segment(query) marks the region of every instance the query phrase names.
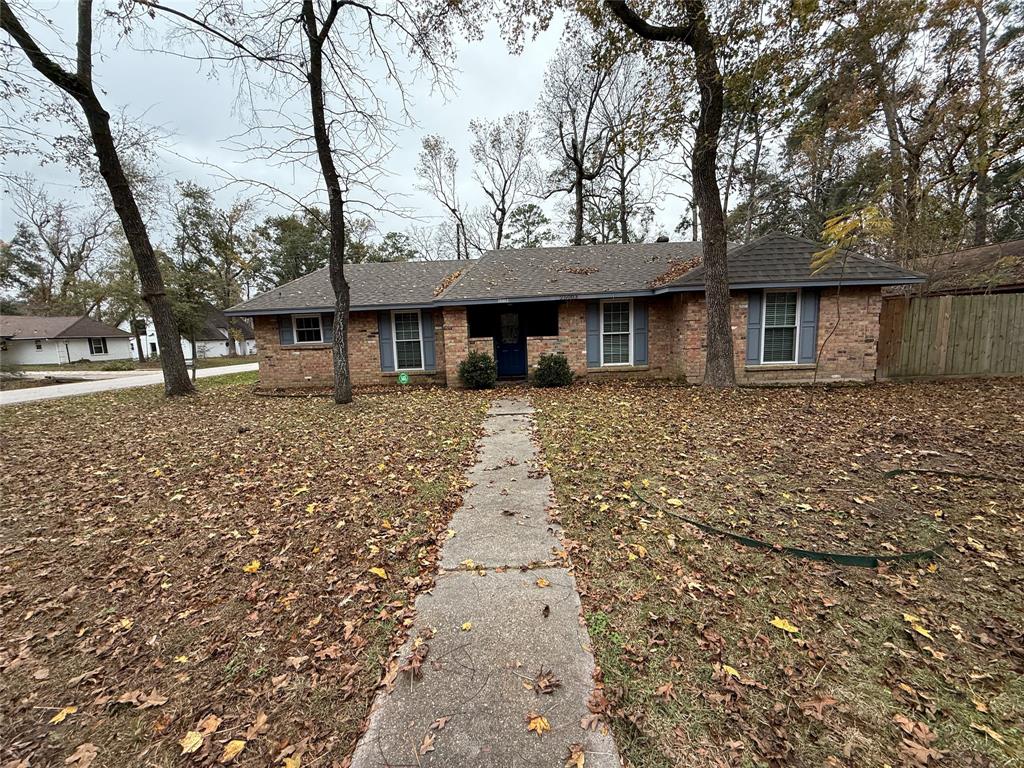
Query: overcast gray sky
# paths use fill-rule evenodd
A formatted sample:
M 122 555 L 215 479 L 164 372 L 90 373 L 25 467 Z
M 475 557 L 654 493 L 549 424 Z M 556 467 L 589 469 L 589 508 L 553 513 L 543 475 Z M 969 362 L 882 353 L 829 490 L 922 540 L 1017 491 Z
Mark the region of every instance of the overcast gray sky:
M 100 59 L 96 62 L 94 76 L 109 112 L 122 107 L 170 135 L 159 152 L 159 169 L 166 181 L 191 180 L 209 186 L 222 187 L 225 181 L 210 166 L 220 166 L 241 177 L 257 177 L 303 196 L 316 186 L 316 178 L 302 169 L 260 167 L 230 147 L 228 139 L 243 127 L 235 108 L 237 86 L 227 74 L 212 78 L 198 63 L 177 56 L 146 51 L 146 37 L 136 34 L 128 41 L 116 40 L 116 28 L 107 24 L 97 36 Z M 443 135 L 459 152 L 462 199 L 474 205 L 484 202 L 473 182 L 467 123 L 474 118 L 496 119 L 512 111 L 533 109 L 541 90 L 546 64 L 559 43 L 561 24 L 557 25 L 526 46 L 522 55 L 512 55 L 493 26 L 480 42 L 460 42 L 455 63 L 454 92 L 440 95 L 424 77 L 407 89 L 412 98 L 412 114 L 418 125 L 400 130 L 395 136 L 396 149 L 385 163 L 389 174 L 382 184 L 390 193 L 407 195 L 402 202 L 427 224 L 440 221 L 441 209 L 428 195 L 416 189 L 414 168 L 422 137 L 433 132 Z M 72 54 L 76 8 L 74 0 L 33 4 L 52 21 L 62 40 L 38 24 L 26 24 L 50 50 Z M 55 194 L 74 197 L 76 177 L 55 166 L 42 167 L 31 157 L 7 158 L 7 172 L 31 173 L 52 186 Z M 671 232 L 679 217 L 681 203 L 670 198 L 657 217 L 655 228 Z M 406 229 L 413 221 L 383 213 L 376 218 L 380 232 Z M 15 219 L 5 194 L 0 222 L 0 237 L 10 238 Z M 167 28 L 160 18 L 151 24 L 147 41 L 155 47 L 164 44 Z M 234 186 L 219 190 L 217 199 L 224 205 L 244 191 Z M 543 205 L 553 215 L 558 200 Z M 102 14 L 102 5 L 97 3 L 96 17 Z

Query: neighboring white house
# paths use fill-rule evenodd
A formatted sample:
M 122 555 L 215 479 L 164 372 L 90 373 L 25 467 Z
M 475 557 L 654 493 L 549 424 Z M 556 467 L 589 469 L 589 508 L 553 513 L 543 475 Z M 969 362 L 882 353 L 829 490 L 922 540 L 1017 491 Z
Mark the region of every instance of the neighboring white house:
M 184 357 L 189 360 L 194 356 L 200 359 L 221 357 L 254 355 L 256 351 L 255 335 L 249 323 L 239 318 L 226 318 L 220 310 L 210 307 L 204 326 L 196 338 L 196 348 L 193 355 L 192 345 L 185 337 L 181 337 L 181 345 Z M 139 334 L 147 358 L 159 355 L 159 344 L 151 318 L 145 318 L 145 333 Z M 135 337 L 133 333 L 130 339 L 131 356 L 135 359 L 139 358 Z M 127 332 L 132 333 L 130 322 L 126 321 L 119 326 Z
M 132 352 L 128 333 L 85 316 L 77 317 L 56 317 L 0 315 L 0 358 L 7 363 L 17 365 L 52 364 L 67 364 L 83 360 L 96 361 L 132 360 Z

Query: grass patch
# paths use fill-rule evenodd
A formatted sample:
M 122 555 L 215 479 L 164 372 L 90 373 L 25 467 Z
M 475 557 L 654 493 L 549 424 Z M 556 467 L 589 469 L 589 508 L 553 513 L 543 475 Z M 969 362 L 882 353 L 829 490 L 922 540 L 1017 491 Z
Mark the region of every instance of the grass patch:
M 181 765 L 179 740 L 210 713 L 222 720 L 197 754 L 205 763 L 215 763 L 227 742 L 257 725 L 235 765 L 276 765 L 281 750 L 294 746 L 304 765 L 339 764 L 352 748 L 387 658 L 416 595 L 430 584 L 440 539 L 460 498 L 462 479 L 486 405 L 486 397 L 435 388 L 359 396 L 351 406 L 337 407 L 328 399 L 262 398 L 250 393 L 256 373 L 200 379 L 196 396 L 166 400 L 157 386 L 6 407 L 0 410 L 4 449 L 0 462 L 0 527 L 5 532 L 0 547 L 0 739 L 3 761 L 59 766 L 85 741 L 98 748 L 97 766 Z M 78 707 L 59 724 L 48 723 L 63 707 Z M 150 694 L 163 703 L 141 706 Z M 384 568 L 387 581 L 368 569 Z
M 718 392 L 662 386 L 588 386 L 532 393 L 595 651 L 611 706 L 611 724 L 628 765 L 911 765 L 910 742 L 941 753 L 941 765 L 1020 765 L 1024 751 L 1024 486 L 1019 481 L 1024 453 L 1023 381 L 1002 380 L 824 390 L 813 395 L 794 389 Z M 950 546 L 937 561 L 890 565 L 876 570 L 839 567 L 752 549 L 700 531 L 637 499 L 636 489 L 665 509 L 781 545 L 883 555 L 948 541 Z M 1005 481 L 919 475 L 883 479 L 884 470 L 899 467 L 953 468 L 1007 477 Z M 778 616 L 799 629 L 789 633 L 771 624 Z

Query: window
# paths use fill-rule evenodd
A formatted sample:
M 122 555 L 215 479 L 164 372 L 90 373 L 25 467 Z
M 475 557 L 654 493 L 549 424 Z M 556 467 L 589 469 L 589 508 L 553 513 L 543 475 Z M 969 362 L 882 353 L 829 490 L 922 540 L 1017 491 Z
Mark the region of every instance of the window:
M 35 339 L 35 349 L 38 350 L 42 350 L 42 344 L 41 340 L 37 339 L 36 341 Z
M 322 343 L 323 338 L 320 315 L 298 315 L 293 317 L 294 340 L 296 344 L 313 343 Z
M 603 301 L 601 305 L 601 365 L 628 365 L 632 363 L 632 303 L 629 299 L 624 301 Z
M 108 350 L 106 340 L 105 338 L 89 338 L 90 353 L 93 355 L 98 355 L 107 354 Z
M 154 342 L 149 342 L 150 354 L 152 355 L 156 355 L 158 350 L 157 348 L 157 344 Z
M 797 346 L 797 324 L 799 301 L 799 294 L 795 291 L 771 291 L 764 294 L 764 302 L 762 363 L 795 363 Z
M 423 370 L 422 339 L 420 317 L 420 311 L 392 312 L 393 333 L 396 370 Z

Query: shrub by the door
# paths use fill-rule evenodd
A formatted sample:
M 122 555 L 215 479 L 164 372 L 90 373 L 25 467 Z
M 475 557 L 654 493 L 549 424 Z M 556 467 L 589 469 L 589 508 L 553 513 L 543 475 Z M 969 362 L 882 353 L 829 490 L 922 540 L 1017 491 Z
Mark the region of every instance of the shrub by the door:
M 473 351 L 459 364 L 459 376 L 464 386 L 473 389 L 489 389 L 495 386 L 497 378 L 497 373 L 495 361 L 489 354 Z
M 573 380 L 573 375 L 566 357 L 561 354 L 546 354 L 539 357 L 533 379 L 534 384 L 539 387 L 561 387 L 570 385 Z

